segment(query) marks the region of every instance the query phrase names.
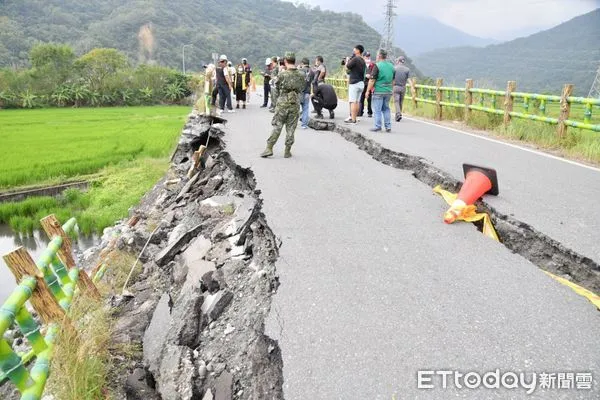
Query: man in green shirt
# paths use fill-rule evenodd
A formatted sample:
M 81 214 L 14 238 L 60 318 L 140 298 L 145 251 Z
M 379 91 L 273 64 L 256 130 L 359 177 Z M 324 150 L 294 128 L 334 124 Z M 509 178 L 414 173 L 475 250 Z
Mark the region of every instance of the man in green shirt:
M 382 131 L 382 117 L 386 132 L 391 132 L 391 114 L 389 105 L 393 92 L 393 82 L 395 74 L 394 65 L 387 60 L 387 53 L 384 49 L 380 49 L 377 55 L 377 59 L 372 71 L 367 93 L 374 89 L 372 102 L 374 114 L 375 127 L 369 130 L 373 132 L 378 132 Z

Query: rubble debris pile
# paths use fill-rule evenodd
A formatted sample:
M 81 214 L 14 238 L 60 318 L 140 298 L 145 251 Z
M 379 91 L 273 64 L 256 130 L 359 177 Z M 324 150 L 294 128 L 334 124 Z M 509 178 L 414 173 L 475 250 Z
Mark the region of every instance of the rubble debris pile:
M 131 360 L 122 360 L 126 371 L 114 385 L 121 398 L 150 400 L 155 399 L 183 400 L 198 399 L 282 399 L 282 361 L 278 344 L 264 335 L 264 321 L 270 310 L 271 298 L 279 286 L 274 264 L 278 256 L 277 243 L 261 212 L 261 203 L 252 172 L 238 166 L 224 149 L 222 125 L 210 117 L 191 115 L 184 128 L 168 174 L 144 199 L 134 213 L 139 222 L 133 227 L 123 223 L 106 232 L 103 238 L 105 247 L 113 240 L 115 246 L 139 253 L 149 239 L 149 245 L 142 255 L 143 272 L 129 287 L 126 295 L 113 298 L 112 303 L 118 316 L 114 337 L 115 346 L 143 344 L 143 351 Z M 192 154 L 202 145 L 208 146 L 201 159 L 199 170 L 188 180 L 186 176 L 192 162 Z

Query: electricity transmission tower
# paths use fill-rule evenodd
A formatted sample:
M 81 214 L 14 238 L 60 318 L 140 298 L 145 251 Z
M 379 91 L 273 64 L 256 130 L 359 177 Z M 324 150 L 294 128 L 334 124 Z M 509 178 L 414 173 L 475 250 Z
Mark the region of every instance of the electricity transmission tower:
M 590 91 L 588 95 L 588 98 L 599 98 L 600 100 L 600 66 L 599 66 L 593 83 L 590 89 Z
M 387 0 L 385 15 L 385 24 L 383 33 L 381 39 L 380 45 L 380 49 L 385 49 L 388 53 L 388 59 L 393 59 L 393 47 L 394 25 L 394 19 L 395 15 L 394 10 L 396 7 L 395 0 Z

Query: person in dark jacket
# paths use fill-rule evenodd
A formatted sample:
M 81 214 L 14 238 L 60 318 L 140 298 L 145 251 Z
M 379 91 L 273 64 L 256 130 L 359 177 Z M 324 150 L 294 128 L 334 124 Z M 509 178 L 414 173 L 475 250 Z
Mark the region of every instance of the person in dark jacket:
M 266 108 L 268 105 L 269 95 L 271 91 L 270 90 L 270 85 L 271 75 L 273 68 L 273 64 L 271 58 L 267 58 L 265 62 L 265 68 L 263 73 L 264 81 L 263 85 L 264 93 L 264 100 L 263 104 L 260 108 Z
M 367 107 L 368 117 L 372 117 L 373 112 L 372 109 L 372 98 L 371 93 L 367 92 L 368 83 L 373 69 L 374 64 L 371 59 L 371 55 L 368 51 L 364 53 L 364 59 L 366 66 L 365 85 L 359 101 L 359 109 L 358 116 L 362 117 L 364 114 L 365 99 L 367 102 Z
M 348 75 L 348 99 L 350 107 L 350 116 L 344 121 L 347 123 L 357 123 L 357 116 L 359 112 L 359 101 L 365 86 L 364 81 L 366 73 L 366 65 L 362 55 L 364 51 L 364 47 L 359 44 L 354 47 L 352 57 L 348 58 L 345 63 Z
M 323 118 L 322 109 L 324 108 L 329 110 L 330 119 L 334 119 L 335 115 L 333 110 L 337 107 L 337 97 L 336 93 L 334 89 L 331 85 L 324 83 L 319 83 L 317 87 L 312 96 L 311 100 L 314 108 L 317 114 L 316 117 L 319 118 Z
M 240 109 L 240 101 L 242 101 L 242 108 L 245 109 L 246 107 L 247 92 L 250 84 L 251 78 L 251 73 L 246 70 L 242 64 L 238 65 L 234 79 L 234 87 L 237 105 L 236 104 L 236 109 Z

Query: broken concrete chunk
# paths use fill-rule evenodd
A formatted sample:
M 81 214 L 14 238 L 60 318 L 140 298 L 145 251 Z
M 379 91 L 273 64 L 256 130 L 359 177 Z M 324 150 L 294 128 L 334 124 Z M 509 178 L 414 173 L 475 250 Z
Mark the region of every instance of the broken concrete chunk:
M 199 171 L 186 183 L 180 192 L 177 196 L 175 200 L 175 202 L 177 202 L 183 198 L 185 194 L 187 194 L 191 188 L 196 182 L 198 179 L 200 175 Z
M 211 241 L 203 236 L 200 236 L 191 242 L 189 246 L 183 254 L 182 253 L 184 262 L 188 265 L 188 267 L 199 261 L 201 261 L 206 255 L 212 246 Z
M 171 298 L 168 293 L 164 293 L 161 297 L 154 311 L 152 319 L 144 334 L 143 343 L 143 356 L 145 364 L 152 374 L 156 374 L 159 369 L 162 351 L 166 344 L 167 338 L 168 328 L 170 324 Z
M 227 290 L 221 290 L 214 294 L 209 294 L 205 295 L 205 299 L 202 305 L 202 312 L 204 315 L 208 315 L 211 320 L 215 320 L 218 319 L 234 297 L 233 293 Z
M 209 292 L 209 293 L 213 294 L 220 290 L 220 286 L 218 281 L 214 278 L 214 270 L 206 273 L 202 276 L 202 282 L 206 288 Z
M 213 394 L 211 389 L 208 389 L 205 394 L 202 400 L 214 400 Z
M 227 371 L 224 371 L 215 382 L 215 400 L 232 400 L 233 396 L 233 375 Z
M 201 309 L 204 299 L 200 287 L 200 280 L 191 279 L 186 281 L 178 297 L 173 305 L 171 322 L 168 328 L 169 333 L 167 339 L 168 342 L 193 348 L 199 344 L 199 336 L 206 317 L 202 314 Z
M 246 235 L 250 229 L 250 225 L 258 214 L 259 205 L 257 200 L 250 196 L 244 196 L 244 197 L 236 200 L 236 207 L 233 219 L 224 222 L 218 225 L 212 233 L 210 238 L 214 241 L 236 235 L 240 235 L 240 239 L 234 244 L 238 245 L 243 245 L 245 240 Z
M 177 225 L 171 232 L 168 237 L 168 244 L 171 244 L 177 241 L 180 237 L 184 235 L 188 228 L 184 223 Z
M 207 193 L 211 193 L 217 191 L 222 185 L 224 180 L 222 176 L 218 175 L 214 176 L 214 177 L 210 178 L 206 185 L 206 191 Z
M 206 205 L 214 207 L 223 207 L 230 204 L 234 204 L 235 202 L 235 198 L 233 195 L 229 194 L 228 195 L 224 195 L 214 196 L 204 200 L 200 202 L 200 205 Z
M 177 255 L 182 248 L 190 239 L 198 234 L 202 229 L 204 225 L 200 224 L 189 230 L 172 243 L 168 244 L 162 251 L 158 253 L 155 259 L 157 265 L 160 266 L 166 265 L 168 263 Z
M 192 400 L 194 397 L 194 381 L 196 371 L 192 359 L 192 351 L 187 347 L 181 346 L 167 345 L 163 352 L 163 357 L 158 374 L 154 374 L 157 390 L 163 399 L 182 400 Z

